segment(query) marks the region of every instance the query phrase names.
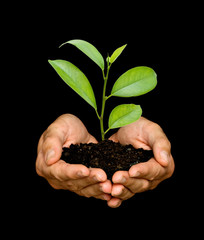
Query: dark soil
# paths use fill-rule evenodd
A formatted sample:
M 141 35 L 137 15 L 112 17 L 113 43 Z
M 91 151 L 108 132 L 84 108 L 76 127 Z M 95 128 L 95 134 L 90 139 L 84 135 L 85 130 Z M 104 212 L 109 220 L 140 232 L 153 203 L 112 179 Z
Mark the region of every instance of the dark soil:
M 95 168 L 101 168 L 106 172 L 108 179 L 111 179 L 114 172 L 118 171 L 123 170 L 127 171 L 133 165 L 141 162 L 145 162 L 149 160 L 153 155 L 152 150 L 145 150 L 141 148 L 136 149 L 131 145 L 122 145 L 109 140 L 105 140 L 97 144 L 91 143 L 87 144 L 71 145 L 70 148 L 63 148 L 61 159 L 68 163 L 73 164 L 82 164 L 88 167 Z

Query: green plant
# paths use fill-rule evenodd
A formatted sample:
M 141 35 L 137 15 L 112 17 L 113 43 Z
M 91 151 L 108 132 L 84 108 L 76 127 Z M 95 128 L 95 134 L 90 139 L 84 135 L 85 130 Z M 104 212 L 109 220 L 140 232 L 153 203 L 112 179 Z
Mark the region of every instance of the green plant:
M 89 81 L 82 71 L 77 68 L 76 66 L 69 62 L 64 60 L 47 60 L 55 70 L 64 81 L 67 84 L 77 93 L 94 108 L 98 117 L 100 121 L 101 135 L 103 141 L 106 133 L 111 129 L 118 128 L 126 125 L 136 121 L 140 118 L 142 114 L 142 110 L 140 105 L 130 104 L 123 104 L 118 106 L 114 108 L 110 114 L 108 124 L 108 129 L 104 132 L 104 122 L 103 124 L 105 106 L 106 102 L 109 98 L 113 96 L 122 97 L 133 97 L 142 95 L 154 89 L 157 83 L 156 74 L 152 68 L 146 67 L 136 67 L 129 70 L 119 77 L 113 86 L 112 90 L 110 95 L 106 96 L 106 88 L 110 70 L 111 66 L 123 51 L 126 45 L 116 49 L 111 56 L 106 58 L 106 69 L 105 66 L 105 62 L 102 56 L 96 48 L 91 44 L 86 41 L 82 40 L 72 40 L 62 44 L 60 47 L 68 43 L 74 45 L 79 49 L 97 64 L 101 68 L 104 81 L 104 84 L 102 98 L 102 104 L 101 113 L 99 114 L 97 107 L 95 96 L 91 85 Z

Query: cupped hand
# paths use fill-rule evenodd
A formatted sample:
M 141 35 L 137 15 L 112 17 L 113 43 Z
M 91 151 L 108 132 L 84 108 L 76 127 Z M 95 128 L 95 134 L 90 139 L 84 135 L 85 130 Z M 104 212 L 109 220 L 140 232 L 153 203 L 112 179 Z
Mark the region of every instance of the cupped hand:
M 172 175 L 174 170 L 174 161 L 172 156 L 170 143 L 160 126 L 142 117 L 136 122 L 128 125 L 119 129 L 110 139 L 123 144 L 131 144 L 136 148 L 153 149 L 154 157 L 147 162 L 138 164 L 131 167 L 129 171 L 119 171 L 114 174 L 112 180 L 113 184 L 108 180 L 105 172 L 101 169 L 93 168 L 89 169 L 85 166 L 80 164 L 69 164 L 60 159 L 62 151 L 62 147 L 68 147 L 72 144 L 93 142 L 97 143 L 96 139 L 89 133 L 81 121 L 73 115 L 66 114 L 61 116 L 49 126 L 47 130 L 42 135 L 39 141 L 38 148 L 38 153 L 36 161 L 36 170 L 38 174 L 46 179 L 53 188 L 58 189 L 63 189 L 72 191 L 82 196 L 99 198 L 107 201 L 110 207 L 118 207 L 123 201 L 132 197 L 137 193 L 156 188 L 158 184 Z
M 41 136 L 38 145 L 38 153 L 36 161 L 36 170 L 38 174 L 46 179 L 53 188 L 58 189 L 63 189 L 75 192 L 79 195 L 87 197 L 93 197 L 105 200 L 110 200 L 111 198 L 110 194 L 112 187 L 111 182 L 107 178 L 106 173 L 102 169 L 92 168 L 90 169 L 85 166 L 81 164 L 69 164 L 60 159 L 62 151 L 62 147 L 68 147 L 72 144 L 83 143 L 91 143 L 89 142 L 97 143 L 97 140 L 93 136 L 89 134 L 87 130 L 83 124 L 76 116 L 69 114 L 64 114 L 54 121 Z
M 118 207 L 125 200 L 129 199 L 137 193 L 153 189 L 157 187 L 159 183 L 168 178 L 173 174 L 174 170 L 174 162 L 173 158 L 171 154 L 171 145 L 169 141 L 163 131 L 159 125 L 146 119 L 142 117 L 139 120 L 133 123 L 119 129 L 118 132 L 111 136 L 110 139 L 116 142 L 120 142 L 122 144 L 132 144 L 136 148 L 142 148 L 148 150 L 152 149 L 154 154 L 154 158 L 151 158 L 148 162 L 136 164 L 129 169 L 129 171 L 119 171 L 114 174 L 112 178 L 113 185 L 111 193 L 112 197 L 108 202 L 109 207 Z

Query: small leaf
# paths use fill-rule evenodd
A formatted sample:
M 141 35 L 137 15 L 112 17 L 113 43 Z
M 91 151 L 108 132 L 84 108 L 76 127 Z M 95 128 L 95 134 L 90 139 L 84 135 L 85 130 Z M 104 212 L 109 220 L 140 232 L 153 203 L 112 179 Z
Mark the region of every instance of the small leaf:
M 77 47 L 79 49 L 85 54 L 92 60 L 103 70 L 104 70 L 104 60 L 101 54 L 100 53 L 93 45 L 86 41 L 82 40 L 77 40 L 77 39 L 75 40 L 71 40 L 66 42 L 61 45 L 60 46 L 60 47 L 68 43 L 73 45 Z
M 154 70 L 148 67 L 136 67 L 129 70 L 119 77 L 115 83 L 112 89 L 111 96 L 126 97 L 130 97 L 139 96 L 144 94 L 152 90 L 156 87 L 157 83 L 156 72 L 155 74 Z
M 48 60 L 48 61 L 58 74 L 64 81 L 67 85 L 68 85 L 86 101 L 96 110 L 97 108 L 96 102 L 93 90 L 89 81 L 87 78 L 76 66 L 69 62 L 64 60 Z
M 142 114 L 142 110 L 140 106 L 141 105 L 129 104 L 123 104 L 114 108 L 111 113 L 109 117 L 109 129 L 112 129 L 121 127 L 127 125 L 136 121 L 140 118 Z
M 114 51 L 110 58 L 110 63 L 112 64 L 119 56 L 127 45 L 128 44 L 124 45 L 123 46 L 119 48 Z

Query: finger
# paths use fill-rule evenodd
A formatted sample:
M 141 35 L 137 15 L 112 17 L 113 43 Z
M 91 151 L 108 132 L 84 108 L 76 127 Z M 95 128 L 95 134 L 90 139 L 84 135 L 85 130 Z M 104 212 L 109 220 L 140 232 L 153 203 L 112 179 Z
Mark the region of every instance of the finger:
M 90 179 L 93 179 L 97 182 L 105 182 L 107 180 L 107 176 L 104 170 L 103 170 L 99 168 L 89 168 L 90 172 Z M 92 183 L 91 181 L 90 183 Z
M 151 189 L 152 185 L 151 182 L 145 179 L 131 178 L 130 178 L 126 185 L 126 186 L 130 191 L 134 193 L 134 194 L 143 192 Z
M 103 192 L 104 193 L 111 194 L 112 188 L 112 184 L 110 180 L 106 180 L 105 182 L 101 183 L 100 184 L 101 188 Z
M 171 144 L 160 126 L 155 123 L 153 123 L 149 125 L 151 129 L 147 129 L 150 134 L 148 136 L 148 141 L 153 151 L 155 158 L 162 166 L 167 167 L 171 160 Z
M 129 178 L 129 174 L 128 171 L 118 171 L 116 172 L 115 172 L 112 178 L 112 182 L 114 183 L 118 183 L 123 184 L 128 181 L 126 180 Z
M 89 174 L 87 177 L 75 178 L 68 178 L 66 182 L 64 183 L 65 189 L 76 192 L 78 192 L 78 194 L 80 194 L 79 190 L 80 191 L 83 189 L 93 185 L 97 183 L 102 183 L 106 181 L 107 179 L 105 172 L 101 169 L 88 169 L 90 173 Z M 73 168 L 75 164 L 72 164 Z M 84 192 L 82 192 L 81 194 L 82 196 Z M 82 164 L 81 166 L 83 166 Z M 107 191 L 108 193 L 108 190 Z
M 114 183 L 112 189 L 111 195 L 115 197 L 120 198 L 122 200 L 126 200 L 132 197 L 134 194 L 131 190 L 126 187 L 127 182 L 129 178 L 129 173 L 126 171 L 118 171 L 113 175 L 112 179 L 113 183 Z
M 143 178 L 149 180 L 154 180 L 163 178 L 165 176 L 167 168 L 161 166 L 154 158 L 151 158 L 150 160 L 144 163 L 140 163 L 132 166 L 129 170 L 129 176 L 135 178 Z
M 134 196 L 134 193 L 124 186 L 125 185 L 119 184 L 113 184 L 111 195 L 114 197 L 116 197 L 122 200 L 126 200 Z
M 108 206 L 112 208 L 116 208 L 120 206 L 122 204 L 122 200 L 118 198 L 112 197 L 114 198 L 112 198 L 108 201 L 107 202 Z
M 100 195 L 103 193 L 102 190 L 102 189 L 99 183 L 95 183 L 97 184 L 93 184 L 83 188 L 75 192 L 79 195 L 82 196 L 83 196 L 88 198 Z
M 105 182 L 107 179 L 106 173 L 101 169 L 97 168 L 89 168 L 89 175 L 86 177 L 72 181 L 72 184 L 77 187 L 78 190 L 80 190 L 86 187 L 96 184 L 96 183 Z M 74 165 L 76 164 L 71 164 Z
M 85 166 L 81 164 L 69 164 L 63 161 L 64 160 L 60 160 L 54 164 L 51 165 L 46 167 L 43 167 L 44 171 L 44 175 L 47 177 L 55 179 L 59 181 L 62 181 L 75 180 L 87 177 L 91 174 L 90 173 L 89 169 Z
M 104 185 L 110 185 L 110 181 L 108 180 L 107 182 L 103 183 L 98 183 L 91 185 L 88 186 L 82 189 L 77 192 L 76 193 L 82 196 L 89 197 L 87 198 L 92 197 L 100 198 L 99 197 L 99 196 L 103 198 L 104 200 L 104 196 L 105 196 L 109 195 L 110 197 L 110 191 L 108 195 L 107 193 L 107 189 L 105 188 L 109 187 Z M 107 201 L 107 198 L 106 199 Z
M 43 143 L 42 148 L 42 152 L 44 156 L 44 159 L 47 165 L 50 165 L 56 162 L 60 159 L 62 151 L 62 147 L 64 142 L 65 136 L 64 136 L 62 131 L 56 131 L 56 129 L 48 128 L 43 137 L 44 142 Z
M 94 196 L 94 198 L 108 201 L 112 198 L 110 194 L 106 194 L 104 193 L 97 196 Z
M 142 192 L 148 190 L 151 184 L 150 185 L 150 181 L 143 179 L 134 178 L 130 177 L 128 172 L 126 171 L 117 171 L 113 177 L 113 182 L 118 184 L 114 185 L 113 184 L 113 188 L 112 193 L 119 198 L 120 198 L 123 200 L 129 199 L 130 198 L 136 193 Z M 119 189 L 119 186 L 123 185 L 124 189 Z M 113 189 L 115 188 L 116 185 L 117 187 L 117 189 Z M 118 190 L 118 194 L 117 192 Z
M 171 149 L 169 141 L 165 139 L 166 140 L 162 139 L 158 139 L 158 140 L 153 146 L 153 151 L 155 158 L 162 166 L 166 167 L 170 164 L 171 160 Z

